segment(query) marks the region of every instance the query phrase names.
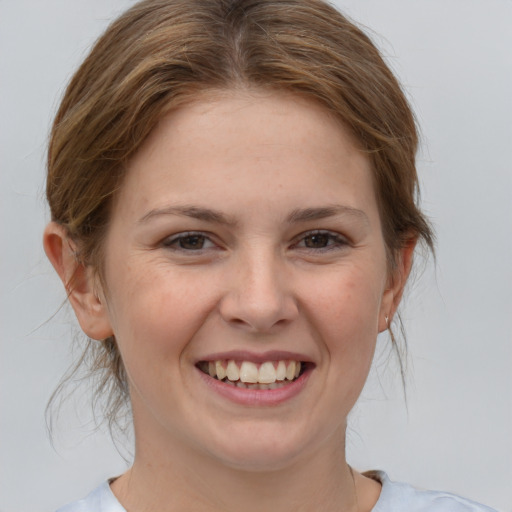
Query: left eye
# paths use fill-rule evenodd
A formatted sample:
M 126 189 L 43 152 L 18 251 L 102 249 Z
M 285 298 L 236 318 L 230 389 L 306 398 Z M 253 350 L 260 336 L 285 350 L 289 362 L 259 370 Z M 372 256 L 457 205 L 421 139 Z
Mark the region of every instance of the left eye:
M 347 241 L 341 236 L 335 233 L 319 231 L 306 234 L 294 245 L 297 247 L 302 247 L 308 249 L 330 249 L 347 245 Z
M 215 246 L 208 237 L 203 234 L 199 233 L 184 233 L 179 235 L 174 236 L 164 241 L 163 245 L 174 249 L 188 251 L 197 251 Z

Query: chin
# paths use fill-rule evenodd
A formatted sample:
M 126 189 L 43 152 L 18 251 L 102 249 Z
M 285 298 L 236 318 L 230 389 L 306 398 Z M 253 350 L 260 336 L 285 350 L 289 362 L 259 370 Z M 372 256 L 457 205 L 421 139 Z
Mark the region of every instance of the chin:
M 292 466 L 298 457 L 296 450 L 292 453 L 285 450 L 277 451 L 269 447 L 263 448 L 259 446 L 254 446 L 242 451 L 231 453 L 223 452 L 220 459 L 224 465 L 238 471 L 253 472 L 258 473 L 278 471 Z
M 275 426 L 264 428 L 255 428 L 252 424 L 252 428 L 246 429 L 242 432 L 231 431 L 227 437 L 209 445 L 209 451 L 212 456 L 226 466 L 237 470 L 253 472 L 260 472 L 277 471 L 292 466 L 300 457 L 304 456 L 304 449 L 308 442 L 301 436 L 295 435 L 288 429 L 281 429 Z

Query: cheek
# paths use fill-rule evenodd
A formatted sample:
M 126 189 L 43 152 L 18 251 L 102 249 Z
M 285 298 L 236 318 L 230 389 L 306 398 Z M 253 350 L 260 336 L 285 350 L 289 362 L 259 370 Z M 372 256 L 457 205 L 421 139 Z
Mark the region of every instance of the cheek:
M 308 309 L 312 324 L 317 336 L 322 340 L 327 356 L 336 372 L 335 379 L 343 379 L 345 383 L 353 382 L 357 388 L 365 380 L 371 364 L 378 332 L 378 322 L 383 288 L 379 285 L 383 280 L 379 274 L 368 272 L 368 267 L 352 266 L 327 279 L 318 281 L 315 286 L 315 293 L 311 293 Z
M 203 286 L 205 280 L 198 277 L 191 280 L 189 275 L 184 275 L 163 266 L 148 263 L 134 266 L 124 265 L 120 266 L 112 273 L 111 314 L 113 329 L 128 371 L 133 362 L 139 366 L 142 362 L 156 359 L 177 362 L 181 354 L 207 316 L 216 300 L 208 292 L 208 287 Z
M 377 334 L 378 320 L 383 290 L 383 286 L 379 285 L 383 279 L 364 268 L 353 266 L 351 268 L 343 269 L 338 273 L 334 273 L 315 283 L 309 289 L 311 299 L 309 303 L 316 313 L 322 324 L 332 330 L 356 336 L 365 336 L 371 333 Z

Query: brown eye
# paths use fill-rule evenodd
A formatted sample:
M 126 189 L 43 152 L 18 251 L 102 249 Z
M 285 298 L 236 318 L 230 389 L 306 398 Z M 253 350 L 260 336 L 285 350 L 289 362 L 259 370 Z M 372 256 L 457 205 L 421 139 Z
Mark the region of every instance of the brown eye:
M 318 252 L 341 249 L 349 245 L 348 240 L 336 232 L 324 231 L 315 231 L 303 234 L 294 246 L 298 249 L 304 249 L 312 251 L 320 251 Z
M 167 239 L 163 242 L 163 246 L 178 251 L 198 251 L 215 247 L 215 244 L 211 241 L 209 237 L 201 233 L 195 233 L 184 233 L 176 235 Z
M 304 238 L 304 243 L 305 247 L 314 249 L 323 248 L 327 247 L 331 241 L 331 236 L 326 233 L 318 233 L 309 235 Z
M 187 235 L 189 236 L 180 237 L 177 241 L 180 248 L 188 250 L 199 250 L 203 248 L 205 244 L 205 237 L 202 235 Z

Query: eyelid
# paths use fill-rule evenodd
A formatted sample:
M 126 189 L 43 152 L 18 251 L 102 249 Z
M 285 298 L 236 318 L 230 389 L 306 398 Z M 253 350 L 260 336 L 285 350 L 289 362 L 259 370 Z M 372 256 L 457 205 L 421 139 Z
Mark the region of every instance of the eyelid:
M 163 247 L 177 251 L 184 252 L 192 252 L 196 253 L 216 247 L 219 247 L 219 244 L 215 242 L 212 238 L 212 234 L 207 232 L 199 231 L 184 231 L 165 237 L 160 243 Z M 198 249 L 185 249 L 175 245 L 181 239 L 196 236 L 204 237 L 205 241 L 210 243 L 211 247 L 202 248 Z
M 351 244 L 350 240 L 345 236 L 338 232 L 325 229 L 313 229 L 301 233 L 293 238 L 290 247 L 312 252 L 319 252 L 332 250 L 338 248 L 342 248 Z M 215 239 L 216 237 L 211 233 L 203 231 L 194 231 L 190 230 L 176 233 L 165 237 L 160 243 L 164 248 L 174 250 L 178 252 L 182 252 L 199 253 L 203 251 L 217 248 L 221 248 L 221 244 Z M 180 247 L 176 244 L 182 239 L 196 236 L 203 237 L 208 247 L 203 247 L 199 249 L 188 249 Z M 315 248 L 316 247 L 299 246 L 306 238 L 317 235 L 328 236 L 328 246 Z
M 341 248 L 350 245 L 350 241 L 347 237 L 343 235 L 338 232 L 325 229 L 314 229 L 301 233 L 295 237 L 292 243 L 292 247 L 294 248 L 298 246 L 300 242 L 304 241 L 307 237 L 317 235 L 323 235 L 328 236 L 333 243 L 332 243 L 325 247 L 318 248 L 300 247 L 302 249 L 314 252 L 326 251 L 338 248 Z

